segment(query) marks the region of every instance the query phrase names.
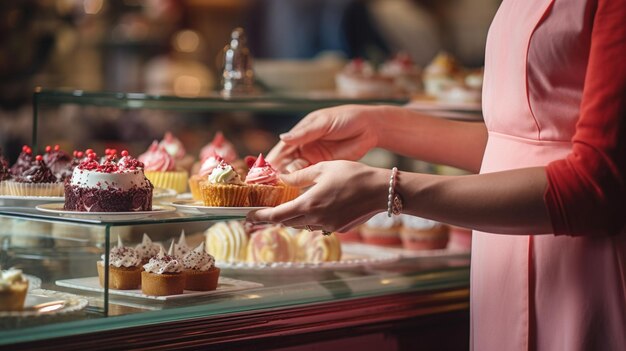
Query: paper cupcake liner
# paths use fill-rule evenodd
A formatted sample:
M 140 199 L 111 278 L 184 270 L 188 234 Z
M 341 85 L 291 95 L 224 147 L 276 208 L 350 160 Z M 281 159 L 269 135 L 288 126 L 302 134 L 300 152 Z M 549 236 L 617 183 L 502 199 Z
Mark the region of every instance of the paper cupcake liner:
M 250 192 L 248 196 L 249 202 L 249 206 L 264 206 L 273 207 L 279 205 L 282 201 L 284 193 L 284 186 L 257 185 L 250 185 Z
M 8 188 L 7 184 L 6 186 L 7 181 L 0 181 L 0 195 L 9 195 Z
M 188 173 L 185 171 L 173 171 L 169 172 L 149 171 L 144 171 L 146 177 L 151 181 L 154 186 L 158 188 L 173 189 L 179 193 L 183 193 L 186 192 L 188 183 Z
M 211 184 L 207 182 L 201 182 L 200 185 L 201 188 L 203 201 L 205 206 L 226 207 L 242 207 L 248 205 L 248 196 L 250 191 L 250 187 L 245 185 L 217 184 Z
M 200 188 L 200 183 L 203 179 L 204 178 L 198 175 L 194 175 L 190 177 L 188 182 L 191 193 L 194 200 L 202 200 L 202 192 Z
M 282 203 L 290 201 L 296 198 L 300 195 L 300 188 L 285 185 L 283 192 L 283 196 L 281 202 Z
M 8 194 L 14 196 L 43 196 L 58 197 L 64 195 L 64 188 L 63 183 L 59 182 L 53 183 L 23 183 L 15 181 L 5 181 L 6 185 L 5 185 L 8 189 Z

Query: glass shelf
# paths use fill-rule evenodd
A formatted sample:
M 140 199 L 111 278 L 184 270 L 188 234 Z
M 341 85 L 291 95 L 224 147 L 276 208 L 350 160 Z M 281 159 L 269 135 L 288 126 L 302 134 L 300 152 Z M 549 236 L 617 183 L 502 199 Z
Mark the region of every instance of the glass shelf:
M 88 92 L 80 90 L 50 90 L 38 88 L 34 93 L 35 103 L 37 107 L 42 104 L 71 104 L 110 107 L 125 109 L 148 109 L 213 112 L 239 111 L 284 113 L 304 113 L 323 108 L 347 104 L 387 104 L 400 105 L 408 103 L 408 97 L 381 99 L 361 99 L 341 97 L 332 92 L 291 93 L 279 94 L 264 94 L 226 98 L 216 93 L 212 95 L 191 98 L 160 95 L 152 95 L 140 93 L 106 92 Z

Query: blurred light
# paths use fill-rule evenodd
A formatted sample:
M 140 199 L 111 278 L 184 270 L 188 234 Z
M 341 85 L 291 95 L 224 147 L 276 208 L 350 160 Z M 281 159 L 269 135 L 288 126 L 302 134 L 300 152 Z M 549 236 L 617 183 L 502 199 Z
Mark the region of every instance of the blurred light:
M 174 91 L 175 95 L 185 97 L 196 97 L 200 94 L 202 86 L 201 81 L 197 77 L 185 75 L 182 75 L 175 78 L 174 83 Z
M 177 33 L 175 37 L 175 47 L 178 51 L 182 52 L 191 53 L 196 51 L 199 45 L 200 38 L 197 33 L 191 30 L 184 30 Z
M 94 15 L 99 13 L 101 10 L 103 6 L 103 0 L 84 0 L 83 6 L 86 14 Z
M 383 279 L 379 282 L 383 285 L 387 285 L 391 283 L 392 281 L 388 279 Z
M 248 297 L 250 299 L 256 299 L 261 297 L 260 295 L 254 294 L 249 294 L 245 296 Z

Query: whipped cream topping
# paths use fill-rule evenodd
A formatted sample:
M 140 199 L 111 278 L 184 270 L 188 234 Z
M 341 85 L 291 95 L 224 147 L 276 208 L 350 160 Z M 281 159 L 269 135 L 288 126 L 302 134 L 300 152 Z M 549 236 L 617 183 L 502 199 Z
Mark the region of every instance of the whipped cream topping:
M 172 255 L 171 256 L 172 247 L 170 247 L 170 254 L 166 254 L 162 247 L 161 249 L 156 257 L 151 258 L 150 261 L 143 266 L 144 270 L 149 273 L 159 274 L 172 273 L 180 273 L 183 269 L 182 263 Z
M 135 267 L 141 265 L 141 260 L 138 253 L 134 248 L 128 247 L 123 246 L 121 238 L 118 235 L 118 241 L 117 246 L 111 249 L 109 255 L 109 265 L 117 267 Z M 104 262 L 104 254 L 102 258 Z
M 95 170 L 88 170 L 77 167 L 73 171 L 70 183 L 76 186 L 104 189 L 113 188 L 127 190 L 136 187 L 144 187 L 148 186 L 148 181 L 141 170 L 124 170 L 111 173 L 105 173 Z
M 223 159 L 219 156 L 210 156 L 204 161 L 203 162 L 198 172 L 198 174 L 202 177 L 208 177 L 211 173 L 219 164 Z
M 229 163 L 234 161 L 238 157 L 237 153 L 233 144 L 226 139 L 221 131 L 216 133 L 216 134 L 213 140 L 209 144 L 202 148 L 200 155 L 201 162 L 208 158 L 212 156 L 219 156 Z
M 162 247 L 160 244 L 152 242 L 151 238 L 145 233 L 143 235 L 142 242 L 135 247 L 135 248 L 141 260 L 148 260 L 151 258 L 157 256 L 160 251 Z
M 23 278 L 22 270 L 13 268 L 8 269 L 4 271 L 0 270 L 0 291 L 7 289 L 13 284 L 25 281 L 24 276 Z
M 181 141 L 177 138 L 170 132 L 166 132 L 163 140 L 158 144 L 161 146 L 173 157 L 178 160 L 182 159 L 186 155 L 186 151 Z
M 244 185 L 240 178 L 237 172 L 233 168 L 232 166 L 223 161 L 211 172 L 208 178 L 209 183 L 214 184 L 227 184 Z
M 249 184 L 278 185 L 279 181 L 277 171 L 264 159 L 262 154 L 258 154 L 260 155 L 250 169 L 246 177 L 245 182 Z
M 139 156 L 137 160 L 143 162 L 145 171 L 159 171 L 163 172 L 168 171 L 172 171 L 176 170 L 174 158 L 166 151 L 164 147 L 159 145 L 158 141 L 155 140 L 151 145 L 147 151 Z
M 372 227 L 385 228 L 390 228 L 396 226 L 400 224 L 400 219 L 396 216 L 389 217 L 386 211 L 381 213 L 377 214 L 370 218 L 365 224 Z
M 204 244 L 203 242 L 194 249 L 194 250 L 189 252 L 183 257 L 182 262 L 184 269 L 190 270 L 207 271 L 214 267 L 215 262 L 215 258 L 211 255 L 205 251 Z
M 440 225 L 440 223 L 432 220 L 414 216 L 406 215 L 400 215 L 403 226 L 410 228 L 417 229 L 430 229 Z
M 185 234 L 184 230 L 182 230 L 178 241 L 174 246 L 174 256 L 178 258 L 183 258 L 190 250 L 186 242 Z

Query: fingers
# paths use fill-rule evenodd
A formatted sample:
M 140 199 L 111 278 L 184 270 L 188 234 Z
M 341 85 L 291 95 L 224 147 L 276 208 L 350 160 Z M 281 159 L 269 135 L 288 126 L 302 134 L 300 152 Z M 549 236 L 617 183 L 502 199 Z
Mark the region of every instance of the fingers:
M 320 174 L 320 168 L 317 164 L 293 172 L 288 174 L 283 174 L 279 176 L 281 180 L 288 185 L 301 188 L 310 186 L 314 184 L 316 179 Z
M 283 141 L 279 141 L 266 156 L 266 160 L 275 166 L 279 167 L 278 166 L 288 162 L 294 158 L 295 158 L 295 151 L 297 150 L 297 146 L 285 144 Z
M 294 160 L 286 165 L 284 168 L 286 172 L 291 173 L 300 170 L 309 166 L 310 162 L 304 159 L 299 158 L 299 159 Z
M 307 116 L 293 128 L 288 132 L 280 135 L 280 139 L 285 143 L 291 145 L 302 145 L 319 139 L 326 135 L 330 129 L 330 118 L 325 118 L 324 114 L 317 112 L 313 112 Z
M 277 223 L 281 223 L 289 220 L 294 218 L 301 217 L 301 211 L 298 210 L 299 206 L 296 200 L 287 202 L 275 207 L 271 208 L 267 208 L 261 209 L 254 211 L 249 212 L 247 216 L 247 220 L 256 223 L 264 222 Z

